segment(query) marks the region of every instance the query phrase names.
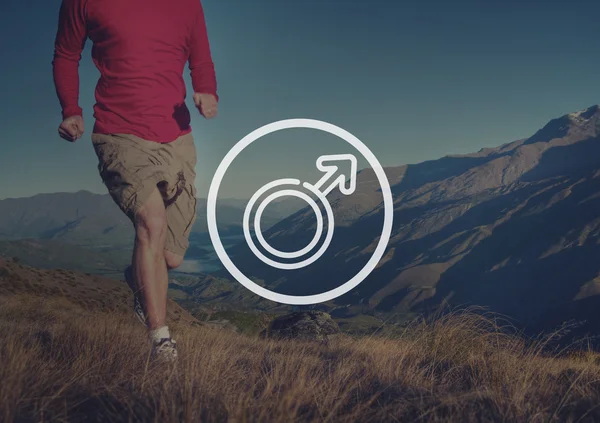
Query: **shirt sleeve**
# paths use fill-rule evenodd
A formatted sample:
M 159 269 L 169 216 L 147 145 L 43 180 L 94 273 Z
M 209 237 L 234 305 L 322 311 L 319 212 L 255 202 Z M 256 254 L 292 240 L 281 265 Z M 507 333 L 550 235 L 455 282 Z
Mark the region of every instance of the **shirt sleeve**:
M 63 119 L 73 116 L 82 115 L 82 110 L 79 106 L 79 64 L 87 37 L 85 13 L 85 0 L 63 0 L 60 8 L 58 28 L 55 40 L 55 44 L 53 64 L 53 75 L 56 92 L 62 108 Z
M 210 47 L 202 4 L 199 1 L 196 13 L 195 23 L 193 27 L 190 42 L 190 48 L 189 65 L 193 88 L 195 93 L 212 94 L 218 101 L 216 78 L 214 64 L 211 55 Z

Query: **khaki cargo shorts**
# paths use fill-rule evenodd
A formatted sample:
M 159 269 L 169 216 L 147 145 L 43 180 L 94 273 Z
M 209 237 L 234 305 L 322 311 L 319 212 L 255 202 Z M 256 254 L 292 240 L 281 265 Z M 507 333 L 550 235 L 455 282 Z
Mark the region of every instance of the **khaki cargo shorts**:
M 98 168 L 100 175 L 112 198 L 122 211 L 135 223 L 135 215 L 157 186 L 165 203 L 168 227 L 165 249 L 183 257 L 189 245 L 188 238 L 196 218 L 196 208 L 195 167 L 197 158 L 192 134 L 188 133 L 169 143 L 161 143 L 145 140 L 134 135 L 122 134 L 92 134 L 92 142 L 99 161 Z

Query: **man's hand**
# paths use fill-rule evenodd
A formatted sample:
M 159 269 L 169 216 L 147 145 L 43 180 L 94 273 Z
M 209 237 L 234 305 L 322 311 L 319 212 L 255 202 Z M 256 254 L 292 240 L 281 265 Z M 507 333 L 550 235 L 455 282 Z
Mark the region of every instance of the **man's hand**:
M 74 142 L 82 136 L 84 132 L 84 122 L 82 116 L 72 116 L 65 119 L 60 125 L 58 129 L 59 135 L 64 139 L 71 142 Z
M 194 102 L 196 106 L 200 112 L 206 119 L 210 119 L 216 116 L 218 111 L 218 104 L 216 98 L 211 94 L 194 93 L 193 98 Z

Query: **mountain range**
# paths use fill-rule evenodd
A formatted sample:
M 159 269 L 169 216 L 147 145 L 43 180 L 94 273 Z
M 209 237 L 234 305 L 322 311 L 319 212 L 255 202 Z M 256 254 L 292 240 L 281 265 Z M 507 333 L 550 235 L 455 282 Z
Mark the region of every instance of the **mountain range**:
M 441 304 L 483 306 L 513 318 L 519 325 L 538 330 L 572 319 L 589 319 L 593 324 L 600 302 L 600 107 L 594 106 L 553 119 L 530 137 L 465 155 L 452 155 L 418 164 L 385 169 L 393 193 L 394 225 L 387 251 L 376 269 L 356 288 L 329 304 L 335 314 L 371 313 L 405 317 L 435 309 Z M 336 191 L 328 196 L 335 218 L 335 233 L 327 253 L 305 269 L 292 271 L 273 270 L 261 263 L 242 244 L 232 250 L 233 261 L 244 272 L 264 280 L 269 287 L 279 292 L 298 295 L 314 294 L 335 288 L 355 275 L 372 254 L 382 228 L 383 214 L 382 194 L 373 170 L 365 169 L 357 174 L 357 191 L 348 197 Z M 267 242 L 276 248 L 291 250 L 309 243 L 314 233 L 316 220 L 312 209 L 305 208 L 262 232 Z

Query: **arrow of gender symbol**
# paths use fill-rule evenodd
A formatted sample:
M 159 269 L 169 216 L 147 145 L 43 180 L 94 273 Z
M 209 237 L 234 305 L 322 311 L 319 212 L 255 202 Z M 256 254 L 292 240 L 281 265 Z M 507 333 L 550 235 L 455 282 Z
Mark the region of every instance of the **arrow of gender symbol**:
M 316 162 L 317 169 L 325 173 L 318 182 L 313 185 L 306 182 L 302 183 L 304 187 L 321 191 L 325 197 L 334 189 L 338 186 L 341 193 L 345 195 L 350 195 L 355 191 L 356 187 L 357 159 L 353 154 L 337 154 L 333 155 L 324 155 L 319 157 Z M 338 174 L 339 167 L 331 162 L 341 163 L 341 162 L 350 161 L 350 173 L 349 178 L 343 173 Z M 336 173 L 339 176 L 335 177 Z M 345 183 L 348 179 L 348 184 Z

